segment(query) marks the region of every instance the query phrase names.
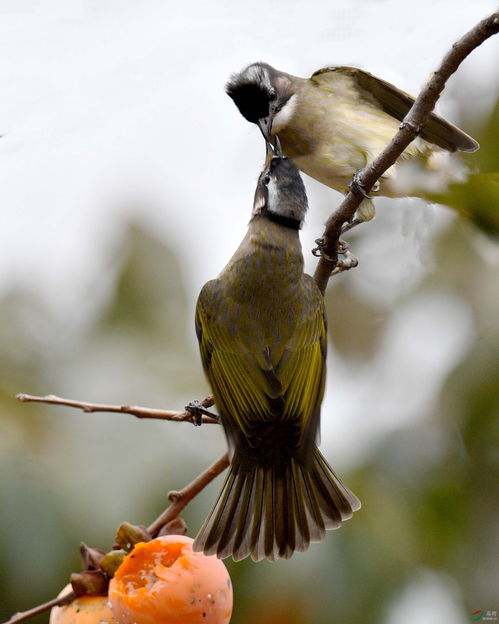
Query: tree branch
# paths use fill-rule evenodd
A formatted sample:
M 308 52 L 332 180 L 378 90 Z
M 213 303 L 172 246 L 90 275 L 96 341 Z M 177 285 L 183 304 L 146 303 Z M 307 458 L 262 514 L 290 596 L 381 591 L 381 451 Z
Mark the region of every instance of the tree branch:
M 2 624 L 16 624 L 18 623 L 45 612 L 54 607 L 63 606 L 72 602 L 76 598 L 76 594 L 72 591 L 71 592 L 61 597 L 56 598 L 31 609 L 26 611 L 16 613 L 7 621 Z
M 417 136 L 427 116 L 433 109 L 449 77 L 454 73 L 465 58 L 488 38 L 499 31 L 499 13 L 494 13 L 479 23 L 453 45 L 451 49 L 445 56 L 439 68 L 432 76 L 417 98 L 400 126 L 399 130 L 384 150 L 379 154 L 375 160 L 360 173 L 359 182 L 368 194 L 375 183 L 390 166 L 394 164 L 403 151 Z M 327 284 L 332 272 L 338 264 L 338 246 L 342 226 L 352 219 L 363 197 L 350 191 L 337 209 L 326 221 L 322 247 L 322 254 L 313 277 L 324 294 Z
M 193 422 L 193 416 L 189 411 L 178 412 L 180 411 L 159 410 L 137 406 L 97 404 L 62 398 L 55 395 L 37 396 L 21 393 L 16 395 L 17 399 L 22 402 L 34 402 L 67 406 L 80 409 L 87 413 L 96 412 L 105 412 L 124 413 L 132 415 L 140 419 L 155 419 L 179 422 Z M 203 408 L 208 408 L 215 404 L 213 397 L 209 396 L 203 400 L 201 404 Z M 202 419 L 202 423 L 211 424 L 218 424 L 217 420 L 203 414 Z
M 197 477 L 189 484 L 179 491 L 173 491 L 168 494 L 168 498 L 171 502 L 171 504 L 147 529 L 150 534 L 154 537 L 158 534 L 162 527 L 172 520 L 176 518 L 192 499 L 204 489 L 207 485 L 227 468 L 230 462 L 228 454 L 226 453 Z

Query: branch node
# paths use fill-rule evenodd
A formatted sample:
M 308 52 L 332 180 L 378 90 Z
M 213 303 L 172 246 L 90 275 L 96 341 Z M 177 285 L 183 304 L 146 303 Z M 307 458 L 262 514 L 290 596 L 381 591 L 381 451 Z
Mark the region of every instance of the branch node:
M 183 495 L 182 492 L 178 491 L 170 491 L 167 496 L 168 500 L 172 502 L 173 503 L 179 502 L 183 499 Z
M 400 123 L 399 128 L 402 130 L 406 128 L 408 128 L 414 135 L 418 135 L 421 131 L 422 126 L 420 124 L 416 124 L 414 123 L 410 120 L 404 120 Z

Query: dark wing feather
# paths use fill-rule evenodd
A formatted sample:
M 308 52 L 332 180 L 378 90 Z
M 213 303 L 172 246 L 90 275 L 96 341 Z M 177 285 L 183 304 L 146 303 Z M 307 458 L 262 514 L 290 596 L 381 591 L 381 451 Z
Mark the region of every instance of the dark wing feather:
M 338 74 L 347 75 L 357 82 L 358 86 L 374 98 L 381 109 L 398 120 L 402 121 L 414 103 L 415 98 L 386 81 L 381 79 L 366 71 L 356 68 L 340 66 L 322 68 L 312 75 L 311 80 L 320 84 L 327 86 L 328 81 L 333 81 Z M 474 152 L 479 148 L 479 144 L 471 137 L 456 126 L 434 113 L 430 113 L 420 134 L 423 139 L 444 149 L 452 152 L 457 150 L 470 152 Z

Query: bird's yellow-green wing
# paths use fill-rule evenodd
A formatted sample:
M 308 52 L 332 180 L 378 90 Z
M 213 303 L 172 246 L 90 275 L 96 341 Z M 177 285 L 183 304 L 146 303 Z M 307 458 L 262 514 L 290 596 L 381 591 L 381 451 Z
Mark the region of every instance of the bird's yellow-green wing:
M 291 420 L 300 424 L 302 442 L 308 447 L 308 440 L 315 440 L 325 378 L 326 329 L 322 298 L 312 279 L 306 283 L 302 301 L 292 323 L 287 325 L 283 315 L 282 324 L 277 343 L 266 342 L 259 327 L 258 311 L 249 312 L 244 306 L 239 306 L 226 294 L 217 279 L 207 283 L 201 292 L 196 309 L 196 326 L 202 361 L 219 410 L 229 428 L 234 426 L 244 435 L 251 435 L 256 423 Z
M 281 394 L 281 387 L 277 380 L 270 374 L 271 366 L 265 366 L 263 350 L 258 334 L 254 334 L 255 344 L 248 337 L 251 333 L 247 331 L 247 326 L 251 321 L 246 310 L 237 305 L 231 297 L 225 293 L 222 284 L 217 280 L 212 280 L 204 286 L 199 296 L 196 311 L 196 328 L 203 366 L 213 391 L 218 408 L 227 424 L 229 419 L 234 421 L 245 434 L 250 420 L 265 420 L 270 418 L 269 405 L 272 399 L 277 400 Z
M 323 396 L 326 377 L 327 329 L 323 298 L 311 276 L 305 275 L 304 280 L 305 291 L 304 296 L 308 304 L 305 308 L 300 329 L 291 338 L 280 360 L 277 370 L 278 375 L 284 390 L 286 414 L 290 417 L 294 414 L 300 414 L 302 431 L 301 447 L 305 455 L 316 440 L 318 433 L 320 410 Z
M 333 66 L 320 69 L 311 76 L 312 81 L 326 88 L 335 82 L 339 75 L 350 77 L 367 97 L 373 99 L 380 108 L 395 119 L 402 121 L 414 103 L 414 98 L 385 80 L 379 78 L 368 72 L 357 68 L 342 66 Z M 479 148 L 479 144 L 471 137 L 454 125 L 432 112 L 427 119 L 420 133 L 421 137 L 427 141 L 451 152 L 456 150 L 474 152 Z

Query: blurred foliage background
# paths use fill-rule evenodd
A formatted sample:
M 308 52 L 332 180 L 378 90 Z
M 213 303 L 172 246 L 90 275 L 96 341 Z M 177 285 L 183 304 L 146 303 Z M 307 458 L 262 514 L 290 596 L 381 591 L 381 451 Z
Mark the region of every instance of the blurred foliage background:
M 498 230 L 484 232 L 446 208 L 400 199 L 396 209 L 380 200 L 377 220 L 352 234 L 352 246 L 362 261 L 358 270 L 332 280 L 327 293 L 331 357 L 328 386 L 333 387 L 323 412 L 323 447 L 328 458 L 363 501 L 363 509 L 339 531 L 329 533 L 326 540 L 285 563 L 227 562 L 235 587 L 234 624 L 329 623 L 467 622 L 470 611 L 497 608 L 497 558 L 491 546 L 497 542 L 497 435 L 499 404 Z M 147 524 L 165 507 L 167 491 L 183 486 L 225 450 L 219 427 L 139 421 L 127 415 L 86 414 L 68 408 L 17 403 L 13 396 L 18 392 L 51 393 L 88 401 L 136 404 L 174 409 L 208 393 L 193 336 L 193 311 L 179 256 L 144 223 L 124 223 L 106 261 L 107 296 L 82 325 L 53 316 L 35 291 L 19 287 L 3 294 L 0 309 L 0 393 L 1 571 L 0 618 L 53 597 L 77 567 L 79 541 L 106 549 L 112 543 L 115 529 L 122 520 Z M 402 257 L 382 239 L 419 213 L 436 215 L 422 240 L 420 268 L 406 280 L 403 274 L 391 292 L 385 281 Z M 477 136 L 483 146 L 474 159 L 498 163 L 497 108 Z M 194 536 L 220 485 L 218 481 L 197 498 L 184 514 Z M 458 193 L 467 206 L 497 219 L 497 203 L 478 204 L 473 185 L 465 183 Z M 479 202 L 491 191 L 484 185 Z M 407 230 L 404 243 L 410 247 L 411 233 Z M 335 409 L 335 392 L 340 395 L 340 407 Z M 353 412 L 341 406 L 357 404 Z
M 351 233 L 349 240 L 361 266 L 330 281 L 326 298 L 329 320 L 328 387 L 322 414 L 322 450 L 332 465 L 363 502 L 363 508 L 338 531 L 328 533 L 326 540 L 285 562 L 227 562 L 235 590 L 234 624 L 466 624 L 473 610 L 499 610 L 497 489 L 499 390 L 499 172 L 499 107 L 482 106 L 483 117 L 471 114 L 481 98 L 467 98 L 459 74 L 448 90 L 460 107 L 462 126 L 481 142 L 481 151 L 464 157 L 473 173 L 469 180 L 433 198 L 454 208 L 412 200 L 376 200 L 377 219 Z M 191 214 L 179 187 L 168 204 L 150 206 L 150 194 L 131 193 L 135 203 L 112 210 L 112 235 L 105 237 L 95 219 L 99 253 L 83 239 L 76 248 L 94 279 L 83 279 L 59 307 L 51 272 L 60 255 L 40 257 L 34 281 L 13 278 L 0 288 L 0 620 L 55 596 L 78 566 L 79 541 L 105 549 L 113 543 L 115 529 L 123 520 L 146 525 L 167 505 L 167 492 L 185 485 L 226 450 L 221 427 L 141 421 L 127 415 L 87 414 L 69 408 L 18 403 L 16 393 L 55 394 L 80 400 L 176 409 L 209 393 L 199 359 L 193 324 L 194 304 L 206 258 L 196 243 L 208 236 L 214 258 L 240 241 L 218 231 L 216 211 L 207 217 Z M 337 196 L 307 178 L 311 210 L 302 238 L 309 272 L 315 268 L 310 251 Z M 220 168 L 220 180 L 203 179 L 203 162 L 195 162 L 200 177 L 187 181 L 201 193 L 243 170 L 234 188 L 257 178 L 238 161 L 242 143 L 225 148 L 232 163 Z M 184 516 L 193 537 L 221 487 L 221 477 L 188 506 Z M 222 217 L 242 233 L 251 208 L 251 191 L 244 205 Z M 47 211 L 52 195 L 39 199 L 49 227 L 57 231 L 58 219 L 77 218 Z M 26 165 L 47 174 L 37 149 L 45 138 L 34 140 L 34 165 L 29 158 Z M 241 53 L 250 60 L 263 41 L 249 36 Z M 384 3 L 363 3 L 369 31 L 376 33 L 370 21 Z M 341 45 L 359 48 L 348 21 Z M 178 145 L 182 159 L 193 156 L 191 139 Z M 15 131 L 13 142 L 2 148 L 6 159 L 17 152 Z M 143 101 L 139 74 L 133 74 L 139 86 L 131 111 Z M 155 210 L 167 214 L 168 228 L 150 216 Z M 78 30 L 69 14 L 62 26 L 74 35 Z M 34 234 L 23 231 L 28 246 L 40 236 L 35 226 Z M 215 49 L 214 55 L 225 59 L 226 41 Z M 155 108 L 150 104 L 139 115 L 152 116 Z M 296 50 L 292 36 L 283 54 Z M 332 45 L 327 32 L 317 45 Z M 193 111 L 180 106 L 184 122 Z M 19 203 L 30 192 L 19 186 Z M 80 156 L 79 133 L 73 149 Z M 219 126 L 210 141 L 219 143 Z M 48 614 L 31 620 L 48 623 Z M 435 64 L 434 49 L 424 51 Z M 39 106 L 28 99 L 26 111 Z M 209 233 L 201 224 L 208 222 L 214 227 Z M 158 132 L 152 120 L 149 135 Z M 134 13 L 129 26 L 135 32 Z

